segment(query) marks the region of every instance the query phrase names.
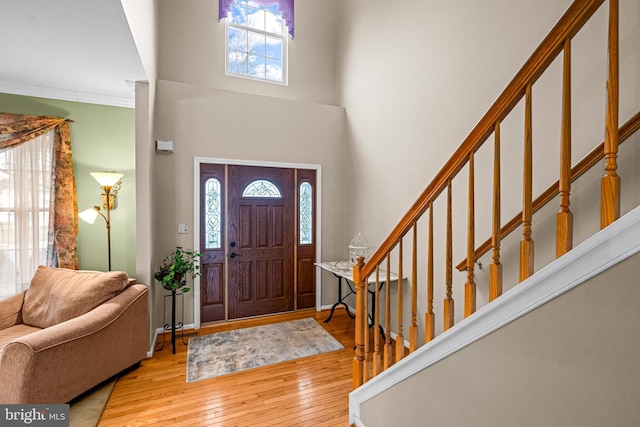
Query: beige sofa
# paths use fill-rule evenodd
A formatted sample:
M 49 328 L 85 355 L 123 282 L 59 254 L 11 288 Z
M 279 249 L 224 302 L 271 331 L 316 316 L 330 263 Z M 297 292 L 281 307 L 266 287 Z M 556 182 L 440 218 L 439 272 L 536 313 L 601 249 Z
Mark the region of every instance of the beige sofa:
M 81 271 L 40 267 L 34 276 L 28 290 L 0 302 L 0 404 L 27 403 L 39 403 L 44 404 L 65 403 L 114 375 L 138 363 L 146 357 L 149 344 L 148 288 L 138 284 L 131 285 L 126 273 Z

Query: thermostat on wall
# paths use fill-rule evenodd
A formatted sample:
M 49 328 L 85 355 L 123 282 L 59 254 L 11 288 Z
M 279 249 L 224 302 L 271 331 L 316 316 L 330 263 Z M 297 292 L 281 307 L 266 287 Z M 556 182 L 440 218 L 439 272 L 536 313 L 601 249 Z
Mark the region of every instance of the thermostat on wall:
M 173 152 L 174 150 L 174 142 L 169 140 L 157 140 L 156 143 L 156 147 L 157 151 L 164 152 Z

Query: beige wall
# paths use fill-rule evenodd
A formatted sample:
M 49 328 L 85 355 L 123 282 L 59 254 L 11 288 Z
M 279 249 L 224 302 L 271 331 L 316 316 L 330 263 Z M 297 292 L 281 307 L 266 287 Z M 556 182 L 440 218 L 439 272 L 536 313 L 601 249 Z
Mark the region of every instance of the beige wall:
M 154 245 L 154 235 L 152 231 L 152 220 L 153 216 L 151 190 L 152 177 L 151 173 L 155 148 L 152 137 L 153 133 L 153 107 L 155 99 L 155 80 L 151 84 L 139 82 L 136 84 L 136 195 L 137 216 L 136 221 L 136 272 L 138 283 L 143 283 L 148 285 L 150 289 L 150 330 L 151 338 L 150 342 L 153 342 L 153 336 L 155 332 L 156 318 L 154 301 L 158 290 L 153 279 L 154 267 L 151 263 Z
M 338 49 L 338 80 L 340 101 L 346 112 L 350 162 L 347 199 L 346 236 L 362 231 L 374 248 L 378 247 L 536 48 L 570 4 L 572 0 L 506 0 L 441 2 L 401 0 L 392 3 L 380 0 L 351 0 L 340 3 L 341 22 Z M 604 131 L 607 4 L 572 42 L 573 72 L 572 124 L 574 164 L 603 140 Z M 533 88 L 534 197 L 558 179 L 562 62 L 557 60 Z M 640 109 L 640 8 L 637 0 L 620 0 L 621 37 L 620 110 L 621 124 Z M 524 108 L 521 102 L 502 125 L 502 224 L 522 210 L 522 157 Z M 598 197 L 600 169 L 573 186 L 572 208 L 576 216 L 576 244 L 599 229 Z M 476 191 L 476 244 L 490 237 L 491 219 L 492 143 L 476 153 L 475 187 Z M 453 256 L 455 265 L 465 258 L 466 250 L 468 170 L 464 168 L 453 184 Z M 442 301 L 444 297 L 446 200 L 442 198 L 435 203 L 435 291 L 437 330 L 442 330 Z M 533 230 L 537 270 L 553 259 L 556 202 L 534 217 Z M 638 164 L 640 149 L 626 147 L 619 166 L 625 194 L 624 211 L 640 203 Z M 502 261 L 505 266 L 505 290 L 517 282 L 518 243 L 522 235 L 520 229 L 502 244 Z M 426 301 L 426 218 L 417 225 L 421 236 L 418 248 L 419 301 Z M 463 289 L 467 274 L 453 270 L 457 320 L 462 319 Z M 488 300 L 488 266 L 491 258 L 483 257 L 484 270 L 476 270 L 479 302 Z M 410 301 L 410 285 L 406 282 L 404 301 Z M 418 324 L 423 332 L 424 315 L 419 313 Z M 391 307 L 397 307 L 394 286 Z M 410 236 L 405 239 L 405 249 L 412 244 Z M 398 270 L 394 252 L 393 270 Z M 412 267 L 405 262 L 404 272 Z M 375 209 L 362 209 L 375 204 Z
M 311 0 L 297 1 L 295 5 L 295 20 L 296 28 L 295 39 L 288 42 L 289 62 L 289 74 L 288 85 L 269 84 L 225 75 L 225 21 L 218 21 L 218 2 L 207 0 L 159 0 L 159 58 L 158 79 L 189 83 L 201 86 L 309 102 L 337 105 L 335 78 L 336 9 L 337 0 Z
M 174 154 L 154 154 L 152 179 L 154 255 L 151 262 L 156 266 L 178 245 L 190 248 L 194 247 L 194 157 L 200 157 L 320 165 L 322 169 L 322 257 L 326 259 L 343 256 L 344 172 L 347 166 L 343 160 L 343 132 L 344 112 L 342 108 L 214 89 L 180 83 L 158 80 L 156 96 L 156 138 L 175 141 Z M 333 302 L 336 295 L 335 280 L 329 279 L 322 291 L 324 305 Z M 192 292 L 184 299 L 187 307 L 185 323 L 192 322 Z M 177 223 L 188 223 L 190 233 L 177 235 Z M 157 296 L 156 313 L 162 310 L 161 294 Z
M 640 269 L 640 254 L 634 256 L 600 274 L 589 281 L 419 373 L 365 403 L 361 408 L 361 419 L 366 427 L 435 425 L 442 426 L 506 427 L 563 426 L 640 426 L 640 370 L 636 367 L 640 354 L 640 343 L 635 338 L 640 317 L 636 302 L 640 297 L 637 279 Z
M 217 2 L 201 0 L 157 0 L 158 24 L 157 85 L 152 93 L 152 139 L 174 140 L 176 153 L 169 155 L 145 151 L 150 157 L 138 164 L 149 164 L 151 176 L 149 201 L 150 213 L 149 263 L 152 271 L 160 265 L 162 259 L 178 245 L 193 247 L 193 235 L 176 235 L 177 223 L 186 223 L 193 232 L 193 171 L 194 157 L 207 157 L 276 162 L 318 164 L 323 168 L 322 259 L 343 258 L 344 176 L 347 165 L 344 161 L 344 112 L 342 108 L 330 106 L 337 104 L 335 78 L 336 0 L 308 0 L 296 3 L 296 38 L 289 41 L 288 86 L 260 82 L 224 75 L 225 26 L 218 19 Z M 332 304 L 337 294 L 333 278 L 329 277 L 323 290 L 323 304 Z M 162 326 L 162 292 L 154 296 L 153 327 Z M 192 294 L 185 299 L 187 308 L 184 321 L 188 324 L 193 320 Z

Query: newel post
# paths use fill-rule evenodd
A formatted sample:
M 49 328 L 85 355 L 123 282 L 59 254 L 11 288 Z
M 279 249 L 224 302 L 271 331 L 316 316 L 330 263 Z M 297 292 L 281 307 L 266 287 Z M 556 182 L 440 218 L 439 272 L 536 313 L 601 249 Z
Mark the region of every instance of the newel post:
M 365 285 L 361 277 L 361 270 L 364 265 L 364 257 L 357 257 L 357 262 L 353 267 L 353 277 L 356 288 L 356 308 L 355 331 L 355 354 L 353 362 L 353 388 L 355 389 L 362 385 L 364 380 L 364 362 L 365 358 L 364 349 L 364 330 L 363 326 L 366 321 L 364 307 L 366 295 L 366 290 Z

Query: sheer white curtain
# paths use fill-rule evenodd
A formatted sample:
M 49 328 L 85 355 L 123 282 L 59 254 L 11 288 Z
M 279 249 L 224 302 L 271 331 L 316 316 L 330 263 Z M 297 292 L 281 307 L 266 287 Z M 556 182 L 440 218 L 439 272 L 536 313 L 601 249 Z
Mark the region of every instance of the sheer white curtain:
M 54 141 L 54 130 L 16 146 L 0 151 L 0 298 L 15 294 L 28 288 L 30 281 L 38 266 L 46 263 L 52 176 L 52 161 Z

